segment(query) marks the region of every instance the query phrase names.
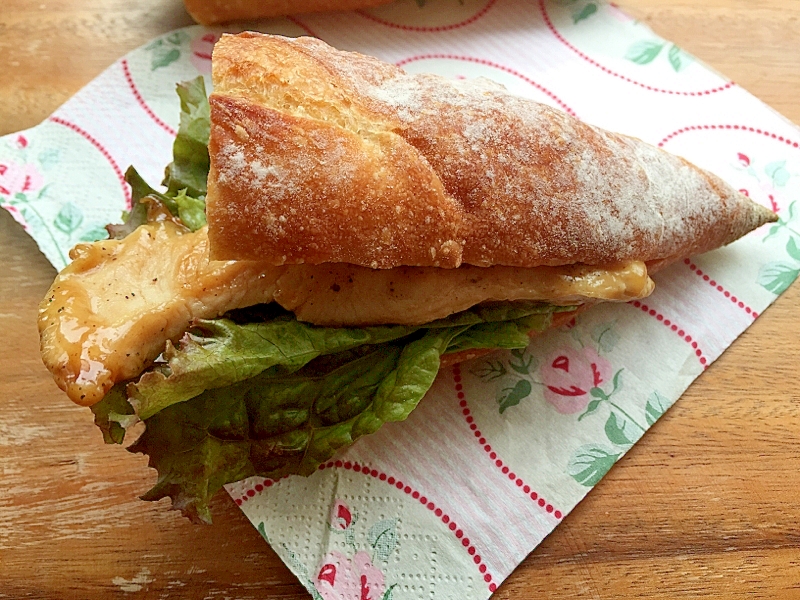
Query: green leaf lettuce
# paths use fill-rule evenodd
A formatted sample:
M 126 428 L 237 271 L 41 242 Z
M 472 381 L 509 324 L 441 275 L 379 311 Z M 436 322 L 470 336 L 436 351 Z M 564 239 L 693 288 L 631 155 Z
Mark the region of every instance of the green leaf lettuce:
M 419 327 L 385 326 L 354 328 L 326 328 L 299 322 L 294 315 L 270 305 L 235 311 L 221 319 L 196 321 L 177 344 L 168 343 L 159 361 L 135 380 L 117 384 L 92 410 L 106 442 L 122 444 L 129 427 L 143 420 L 146 429 L 128 450 L 146 454 L 159 475 L 155 486 L 142 497 L 148 501 L 171 497 L 174 507 L 195 521 L 210 522 L 209 500 L 223 485 L 254 475 L 276 479 L 291 474 L 309 475 L 338 451 L 389 422 L 405 420 L 431 387 L 446 353 L 485 348 L 521 349 L 527 347 L 529 332 L 547 329 L 554 312 L 573 309 L 536 302 L 496 302 L 478 306 Z M 159 202 L 192 231 L 205 225 L 205 199 L 208 168 L 209 109 L 202 78 L 177 86 L 181 102 L 181 124 L 173 147 L 174 161 L 167 167 L 163 193 L 153 188 L 131 167 L 126 174 L 134 204 L 123 225 L 109 226 L 111 237 L 123 237 L 148 220 L 148 203 Z
M 208 501 L 223 485 L 254 474 L 275 479 L 290 474 L 309 475 L 338 451 L 387 422 L 405 420 L 432 385 L 445 353 L 476 348 L 525 348 L 529 341 L 527 331 L 548 327 L 553 312 L 564 308 L 533 304 L 502 312 L 520 317 L 511 321 L 487 322 L 477 315 L 481 308 L 454 315 L 455 326 L 423 327 L 322 328 L 299 322 L 292 316 L 282 315 L 266 322 L 238 324 L 230 318 L 199 322 L 196 329 L 168 352 L 168 360 L 146 371 L 137 381 L 118 385 L 92 409 L 107 442 L 122 443 L 126 428 L 140 418 L 146 424 L 145 433 L 128 449 L 149 455 L 149 465 L 158 470 L 158 482 L 143 498 L 150 500 L 171 496 L 174 506 L 195 521 L 209 522 Z

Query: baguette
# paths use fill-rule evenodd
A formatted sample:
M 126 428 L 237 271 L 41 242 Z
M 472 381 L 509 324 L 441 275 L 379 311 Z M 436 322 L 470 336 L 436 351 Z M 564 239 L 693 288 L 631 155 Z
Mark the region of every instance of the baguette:
M 194 20 L 203 25 L 214 25 L 233 21 L 250 20 L 303 13 L 333 11 L 344 11 L 384 4 L 391 0 L 303 0 L 299 2 L 291 0 L 183 0 L 187 11 Z
M 320 40 L 246 33 L 223 36 L 214 49 L 209 173 L 207 207 L 212 258 L 262 260 L 275 265 L 295 263 L 349 263 L 383 270 L 405 265 L 450 268 L 466 265 L 530 267 L 576 264 L 607 265 L 637 261 L 665 263 L 722 246 L 775 217 L 769 210 L 757 205 L 715 176 L 684 160 L 631 137 L 603 131 L 542 104 L 508 94 L 502 87 L 486 80 L 452 81 L 433 75 L 404 73 L 401 69 L 368 56 L 335 50 Z

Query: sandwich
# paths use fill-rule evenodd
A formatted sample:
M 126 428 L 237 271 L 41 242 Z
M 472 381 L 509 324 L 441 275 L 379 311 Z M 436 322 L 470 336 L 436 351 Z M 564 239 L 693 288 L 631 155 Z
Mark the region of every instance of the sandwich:
M 203 25 L 213 25 L 227 22 L 276 17 L 292 14 L 333 11 L 343 11 L 369 7 L 387 3 L 391 0 L 303 0 L 299 2 L 291 0 L 184 0 L 186 10 L 194 20 Z
M 91 408 L 107 443 L 122 443 L 127 431 L 144 423 L 144 431 L 128 450 L 146 453 L 159 478 L 144 500 L 172 497 L 173 506 L 195 521 L 210 521 L 209 500 L 224 484 L 255 475 L 276 479 L 291 474 L 309 475 L 338 451 L 387 422 L 404 420 L 430 388 L 440 368 L 495 350 L 526 348 L 531 336 L 568 321 L 597 302 L 624 302 L 647 297 L 655 288 L 650 273 L 673 262 L 727 244 L 776 217 L 710 173 L 634 138 L 601 130 L 544 105 L 511 95 L 487 79 L 450 81 L 434 75 L 412 75 L 372 57 L 335 50 L 320 40 L 247 33 L 223 36 L 213 51 L 213 92 L 207 99 L 202 79 L 180 85 L 181 123 L 161 191 L 150 186 L 131 168 L 127 174 L 135 204 L 122 225 L 109 226 L 110 239 L 77 246 L 41 304 L 39 320 L 43 361 L 72 401 Z

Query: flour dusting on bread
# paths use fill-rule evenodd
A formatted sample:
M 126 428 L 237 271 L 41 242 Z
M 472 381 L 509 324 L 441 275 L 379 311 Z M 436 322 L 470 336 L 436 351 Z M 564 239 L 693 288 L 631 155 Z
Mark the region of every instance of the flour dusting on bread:
M 730 242 L 775 217 L 708 172 L 637 139 L 604 131 L 542 104 L 508 94 L 501 86 L 485 79 L 449 80 L 435 75 L 412 74 L 368 56 L 339 51 L 314 38 L 291 39 L 248 33 L 223 37 L 214 50 L 211 150 L 212 169 L 209 181 L 208 212 L 212 253 L 216 258 L 263 259 L 275 264 L 345 262 L 369 267 L 489 265 L 526 266 L 578 264 L 607 265 L 635 260 L 658 262 L 703 252 Z

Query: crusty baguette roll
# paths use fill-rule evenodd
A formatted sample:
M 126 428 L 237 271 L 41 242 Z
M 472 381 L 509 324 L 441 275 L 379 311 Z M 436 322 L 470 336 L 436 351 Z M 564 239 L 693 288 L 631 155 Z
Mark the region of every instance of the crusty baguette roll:
M 775 217 L 715 176 L 639 140 L 599 129 L 540 103 L 508 94 L 503 87 L 485 80 L 453 81 L 435 75 L 409 74 L 394 66 L 361 54 L 338 51 L 319 40 L 247 33 L 223 36 L 214 49 L 207 215 L 213 259 L 260 259 L 274 264 L 343 262 L 381 269 L 406 265 L 454 268 L 460 265 L 533 267 L 571 264 L 610 265 L 636 260 L 660 264 L 725 245 Z
M 240 20 L 249 20 L 310 12 L 341 11 L 368 7 L 386 3 L 391 0 L 212 0 L 184 0 L 185 7 L 191 16 L 199 23 L 206 25 L 217 24 Z

